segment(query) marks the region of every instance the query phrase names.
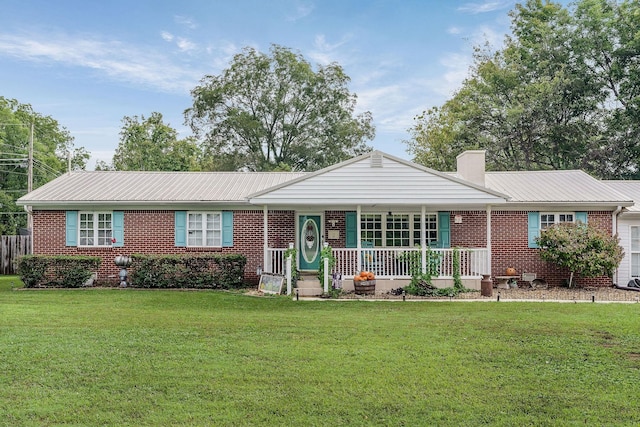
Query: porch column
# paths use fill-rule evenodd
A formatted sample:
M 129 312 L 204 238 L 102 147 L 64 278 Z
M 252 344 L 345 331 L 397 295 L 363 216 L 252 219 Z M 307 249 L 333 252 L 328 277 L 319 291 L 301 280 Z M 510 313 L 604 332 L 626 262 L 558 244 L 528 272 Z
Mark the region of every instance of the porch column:
M 263 271 L 272 273 L 272 267 L 269 260 L 268 255 L 268 206 L 264 204 L 263 209 Z
M 488 249 L 487 258 L 487 271 L 484 273 L 491 275 L 491 251 L 492 253 L 491 246 L 491 212 L 492 210 L 490 205 L 487 205 L 486 211 L 487 219 L 487 224 L 486 228 L 487 232 L 487 251 Z
M 357 216 L 356 220 L 357 224 L 357 235 L 356 239 L 357 243 L 356 250 L 357 248 L 357 264 L 356 262 L 358 272 L 362 271 L 361 242 L 361 205 L 356 205 L 356 212 Z
M 421 266 L 421 270 L 422 274 L 426 274 L 427 255 L 426 232 L 425 226 L 426 218 L 426 206 L 423 205 L 421 208 Z

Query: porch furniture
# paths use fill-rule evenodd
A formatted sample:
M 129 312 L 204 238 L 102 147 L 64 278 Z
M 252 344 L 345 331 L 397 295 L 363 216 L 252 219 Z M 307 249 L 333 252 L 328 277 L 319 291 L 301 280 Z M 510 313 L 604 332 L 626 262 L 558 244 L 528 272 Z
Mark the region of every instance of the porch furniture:
M 370 271 L 377 275 L 379 272 L 377 269 L 377 258 L 375 250 L 364 250 L 362 253 L 362 271 Z M 374 248 L 373 242 L 367 241 L 362 241 L 361 244 L 362 248 L 370 249 Z
M 509 289 L 510 282 L 511 284 L 514 280 L 516 281 L 520 279 L 520 275 L 510 275 L 506 276 L 494 276 L 497 281 L 497 286 L 495 286 L 499 289 Z

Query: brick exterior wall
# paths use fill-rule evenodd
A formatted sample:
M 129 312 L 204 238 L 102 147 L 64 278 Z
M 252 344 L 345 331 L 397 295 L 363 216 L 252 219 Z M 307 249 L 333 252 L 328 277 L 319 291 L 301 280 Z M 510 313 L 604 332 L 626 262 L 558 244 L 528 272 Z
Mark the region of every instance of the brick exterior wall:
M 451 242 L 451 247 L 482 248 L 487 248 L 487 218 L 486 211 L 451 211 L 450 216 Z M 455 223 L 457 216 L 461 222 Z
M 33 245 L 35 254 L 50 255 L 82 255 L 103 257 L 103 262 L 99 271 L 98 281 L 116 281 L 119 270 L 112 261 L 117 256 L 137 253 L 154 254 L 175 254 L 212 252 L 244 254 L 247 258 L 245 280 L 257 283 L 256 268 L 263 263 L 263 212 L 259 210 L 246 210 L 234 211 L 234 222 L 233 247 L 208 249 L 179 247 L 174 247 L 174 210 L 132 210 L 124 212 L 125 230 L 125 247 L 93 248 L 65 247 L 65 211 L 34 211 L 34 236 Z M 538 249 L 529 249 L 527 236 L 528 220 L 528 211 L 496 211 L 492 214 L 492 272 L 494 276 L 504 274 L 507 267 L 514 267 L 519 272 L 535 272 L 539 278 L 543 278 L 552 286 L 558 286 L 569 277 L 569 271 L 560 271 L 540 259 Z M 452 211 L 450 216 L 451 246 L 468 247 L 487 247 L 486 211 Z M 275 248 L 286 248 L 289 243 L 296 241 L 295 230 L 296 213 L 288 209 L 268 212 L 268 246 Z M 324 238 L 333 248 L 343 248 L 345 244 L 345 211 L 325 211 L 324 216 Z M 588 221 L 611 234 L 611 212 L 588 212 Z M 611 278 L 601 277 L 591 279 L 577 278 L 582 286 L 598 286 L 611 285 Z M 338 239 L 328 239 L 330 230 L 339 231 Z M 456 223 L 456 215 L 462 222 Z
M 497 211 L 492 213 L 492 232 L 491 236 L 492 244 L 492 276 L 504 275 L 507 268 L 512 267 L 516 269 L 519 274 L 526 272 L 536 273 L 538 278 L 544 278 L 550 286 L 561 286 L 564 280 L 570 278 L 570 272 L 556 267 L 541 260 L 539 254 L 539 248 L 528 248 L 528 211 Z M 611 212 L 589 211 L 588 216 L 588 223 L 597 226 L 610 234 L 612 230 Z M 592 278 L 579 278 L 573 277 L 583 286 L 610 286 L 612 282 L 611 278 L 606 277 Z
M 98 282 L 116 282 L 119 269 L 112 260 L 119 255 L 129 255 L 137 253 L 158 254 L 209 253 L 213 252 L 228 253 L 239 253 L 248 257 L 245 272 L 245 280 L 257 283 L 256 268 L 263 263 L 263 211 L 234 211 L 234 224 L 233 247 L 217 248 L 191 248 L 174 246 L 174 211 L 164 210 L 124 210 L 124 247 L 93 248 L 81 247 L 66 247 L 65 242 L 65 211 L 33 211 L 34 228 L 33 245 L 35 255 L 74 255 L 97 256 L 103 259 L 98 275 Z M 282 248 L 295 241 L 295 211 L 269 211 L 268 217 L 269 225 L 268 243 L 270 247 Z
M 346 246 L 345 235 L 346 228 L 345 211 L 325 211 L 323 228 L 324 236 L 324 241 L 328 243 L 333 248 L 343 248 Z M 329 239 L 329 231 L 336 231 L 340 234 L 337 239 Z

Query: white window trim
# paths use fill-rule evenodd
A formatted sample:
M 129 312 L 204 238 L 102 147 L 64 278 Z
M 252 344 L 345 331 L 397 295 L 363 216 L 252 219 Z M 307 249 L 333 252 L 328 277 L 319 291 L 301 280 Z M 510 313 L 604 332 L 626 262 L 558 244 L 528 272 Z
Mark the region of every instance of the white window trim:
M 194 247 L 211 248 L 221 248 L 223 244 L 222 227 L 222 211 L 187 211 L 186 220 L 186 246 L 194 248 Z M 203 215 L 203 223 L 202 225 L 206 227 L 206 215 L 214 214 L 219 216 L 219 229 L 215 229 L 212 231 L 219 231 L 220 239 L 219 245 L 207 245 L 206 233 L 203 234 L 202 240 L 203 244 L 201 245 L 194 245 L 190 244 L 190 240 L 189 236 L 192 231 L 190 228 L 190 214 L 199 214 Z M 195 231 L 201 231 L 205 232 L 207 228 L 203 228 L 198 230 L 192 230 Z
M 633 229 L 636 228 L 640 230 L 640 226 L 630 226 L 629 229 L 629 276 L 635 278 L 640 277 L 640 275 L 633 275 L 634 270 L 633 265 L 634 254 L 640 254 L 640 250 L 633 250 Z M 640 271 L 640 267 L 639 265 L 639 269 Z
M 381 237 L 383 244 L 382 248 L 391 248 L 393 249 L 402 248 L 405 246 L 387 246 L 387 221 L 388 213 L 382 212 L 363 212 L 361 216 L 370 215 L 381 215 Z M 414 216 L 418 216 L 420 223 L 421 221 L 421 213 L 417 212 L 397 212 L 392 214 L 392 216 L 397 215 L 409 215 L 409 244 L 408 248 L 415 246 L 412 243 L 414 239 L 414 231 L 421 231 L 414 228 Z M 426 212 L 426 217 L 430 216 L 435 216 L 436 227 L 435 231 L 436 235 L 436 242 L 439 228 L 438 219 L 438 212 Z M 362 218 L 361 221 L 361 233 L 360 240 L 368 240 L 361 236 L 366 230 L 362 227 Z M 428 235 L 427 237 L 427 245 L 429 242 Z M 425 230 L 427 233 L 431 230 Z
M 78 247 L 84 247 L 88 248 L 97 247 L 111 247 L 113 244 L 113 211 L 78 211 L 77 228 L 77 237 Z M 82 240 L 81 233 L 83 230 L 81 226 L 82 222 L 82 216 L 87 214 L 93 214 L 93 229 L 94 235 L 93 239 L 94 243 L 92 244 L 81 244 Z M 103 244 L 101 245 L 97 243 L 99 239 L 99 230 L 98 226 L 99 222 L 99 214 L 107 214 L 111 216 L 110 222 L 111 222 L 110 236 L 108 236 L 107 240 L 107 244 Z
M 576 219 L 576 212 L 540 212 L 539 215 L 539 229 L 542 230 L 544 229 L 542 223 L 542 219 L 544 215 L 554 215 L 554 221 L 553 225 L 555 225 L 563 223 L 575 223 Z M 571 215 L 573 219 L 571 220 L 573 221 L 560 221 L 559 219 L 560 215 Z

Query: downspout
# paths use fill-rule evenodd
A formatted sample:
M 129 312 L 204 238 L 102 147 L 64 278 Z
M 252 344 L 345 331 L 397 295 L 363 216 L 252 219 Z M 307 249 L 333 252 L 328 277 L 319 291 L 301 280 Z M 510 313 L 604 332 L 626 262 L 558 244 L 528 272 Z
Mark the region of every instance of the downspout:
M 616 236 L 617 234 L 618 229 L 617 225 L 618 221 L 618 216 L 621 211 L 622 211 L 623 207 L 621 206 L 617 206 L 616 210 L 612 212 L 612 236 Z M 616 268 L 615 277 L 615 284 L 619 284 L 619 268 L 620 267 Z
M 34 240 L 33 225 L 33 220 L 32 207 L 27 205 L 23 205 L 23 209 L 27 212 L 27 228 L 29 232 L 30 236 L 29 250 L 29 254 L 33 255 Z

